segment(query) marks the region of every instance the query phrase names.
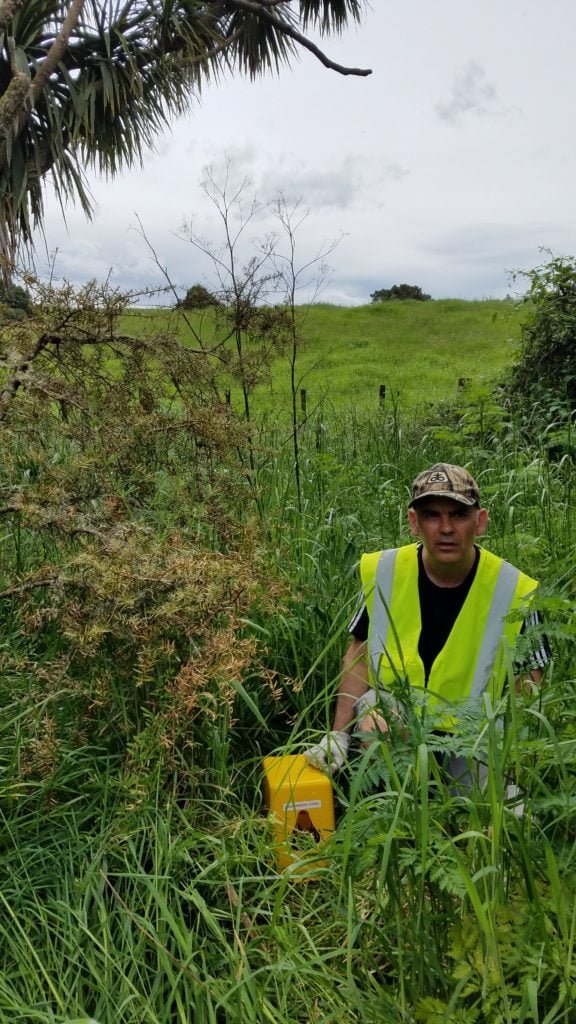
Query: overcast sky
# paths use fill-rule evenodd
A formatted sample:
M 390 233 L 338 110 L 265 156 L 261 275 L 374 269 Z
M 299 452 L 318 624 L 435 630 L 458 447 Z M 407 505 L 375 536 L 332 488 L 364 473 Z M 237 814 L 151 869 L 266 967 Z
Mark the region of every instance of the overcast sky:
M 292 68 L 252 84 L 237 76 L 208 88 L 190 114 L 157 141 L 156 151 L 147 155 L 144 167 L 109 181 L 89 175 L 96 213 L 91 223 L 74 206 L 66 210 L 66 226 L 56 200 L 49 199 L 45 228 L 48 251 L 58 250 L 57 274 L 75 282 L 108 275 L 122 288 L 137 288 L 160 281 L 159 272 L 137 230 L 138 220 L 174 283 L 183 289 L 198 280 L 214 286 L 214 274 L 189 243 L 180 237 L 182 223 L 193 219 L 197 231 L 219 244 L 218 220 L 199 186 L 207 166 L 221 182 L 227 159 L 233 179 L 249 178 L 259 199 L 268 200 L 282 192 L 289 202 L 299 198 L 309 213 L 298 234 L 297 262 L 304 262 L 330 241 L 341 238 L 329 259 L 332 271 L 322 299 L 346 305 L 368 302 L 372 290 L 404 282 L 417 284 L 434 297 L 498 298 L 513 290 L 508 271 L 542 263 L 541 246 L 559 255 L 576 255 L 576 145 L 575 140 L 576 4 L 571 0 L 373 0 L 362 26 L 321 44 L 330 57 L 348 65 L 372 67 L 369 78 L 342 77 L 326 69 L 304 51 Z M 264 236 L 274 225 L 266 211 L 247 233 L 247 238 Z M 37 267 L 46 263 L 46 249 L 38 240 Z

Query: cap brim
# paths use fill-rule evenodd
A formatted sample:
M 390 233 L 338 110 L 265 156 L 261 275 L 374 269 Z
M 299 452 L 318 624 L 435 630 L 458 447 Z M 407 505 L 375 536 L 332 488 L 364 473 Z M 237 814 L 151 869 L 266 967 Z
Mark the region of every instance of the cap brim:
M 427 498 L 446 498 L 462 504 L 468 507 L 479 507 L 479 500 L 475 498 L 468 498 L 450 491 L 429 491 L 417 496 L 410 501 L 408 507 L 410 508 Z

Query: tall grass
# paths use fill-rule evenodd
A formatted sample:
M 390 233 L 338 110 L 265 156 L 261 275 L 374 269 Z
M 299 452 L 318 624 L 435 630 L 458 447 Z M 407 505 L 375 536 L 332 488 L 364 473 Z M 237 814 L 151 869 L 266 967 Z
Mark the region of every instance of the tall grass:
M 97 798 L 64 809 L 40 802 L 26 826 L 3 814 L 0 1010 L 1 1020 L 61 1022 L 90 1018 L 99 1022 L 278 1021 L 572 1021 L 574 1006 L 574 831 L 566 816 L 574 796 L 564 789 L 562 810 L 550 803 L 550 779 L 574 770 L 575 745 L 557 736 L 547 693 L 535 712 L 517 708 L 516 726 L 507 725 L 502 743 L 488 728 L 487 748 L 494 770 L 485 793 L 473 792 L 467 800 L 454 800 L 437 771 L 431 747 L 423 737 L 414 749 L 393 753 L 377 739 L 336 787 L 342 815 L 335 835 L 322 850 L 323 868 L 311 867 L 312 882 L 274 871 L 271 837 L 255 803 L 240 799 L 232 765 L 220 778 L 217 791 L 192 805 L 160 791 L 149 805 L 118 817 L 108 771 L 100 773 L 102 809 Z M 528 812 L 521 822 L 507 805 L 502 785 L 503 749 L 530 760 L 537 741 L 540 770 L 525 779 Z M 389 782 L 375 793 L 369 781 L 370 767 L 384 761 Z M 249 760 L 243 767 L 254 775 L 258 763 Z
M 0 643 L 23 652 L 19 676 L 0 679 L 2 748 L 0 754 L 0 1022 L 59 1024 L 91 1020 L 103 1024 L 225 1024 L 373 1022 L 377 1024 L 570 1024 L 576 1018 L 575 901 L 576 712 L 574 708 L 574 458 L 570 443 L 551 455 L 546 436 L 532 442 L 484 401 L 436 411 L 426 422 L 402 410 L 313 416 L 301 432 L 301 512 L 296 500 L 292 449 L 281 426 L 268 422 L 257 439 L 259 496 L 270 579 L 279 595 L 274 612 L 255 606 L 243 628 L 262 643 L 262 659 L 238 683 L 234 713 L 216 708 L 204 731 L 201 757 L 184 752 L 172 785 L 150 765 L 146 788 L 123 752 L 102 741 L 69 749 L 51 765 L 48 738 L 44 737 L 45 773 L 26 772 L 31 716 L 44 714 L 26 692 L 27 659 L 41 657 L 42 639 L 58 647 L 57 631 L 31 640 L 19 634 L 17 613 L 2 612 Z M 555 662 L 540 691 L 486 707 L 482 724 L 471 722 L 458 739 L 463 756 L 485 758 L 490 767 L 486 789 L 455 796 L 441 771 L 442 741 L 415 715 L 408 742 L 390 745 L 375 736 L 367 749 L 356 749 L 335 783 L 337 830 L 323 848 L 321 868 L 313 849 L 308 878 L 275 870 L 273 836 L 260 804 L 260 756 L 275 750 L 299 751 L 329 723 L 349 617 L 358 587 L 356 567 L 360 552 L 408 540 L 405 511 L 411 479 L 436 459 L 470 464 L 492 514 L 485 544 L 540 579 Z M 33 538 L 5 534 L 5 550 L 26 565 L 37 559 Z M 518 785 L 525 810 L 521 818 L 505 786 Z M 65 705 L 70 695 L 52 692 L 49 700 Z

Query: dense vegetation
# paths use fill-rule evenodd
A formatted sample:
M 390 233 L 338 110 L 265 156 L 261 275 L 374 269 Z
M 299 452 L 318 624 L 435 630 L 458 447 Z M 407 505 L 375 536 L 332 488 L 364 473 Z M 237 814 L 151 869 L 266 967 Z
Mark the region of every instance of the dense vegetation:
M 329 368 L 323 369 L 326 397 L 298 427 L 298 475 L 290 429 L 259 402 L 247 425 L 221 400 L 232 366 L 209 360 L 197 341 L 182 345 L 163 315 L 133 322 L 121 297 L 91 287 L 38 295 L 35 318 L 13 324 L 5 341 L 0 417 L 3 444 L 0 569 L 0 815 L 0 1020 L 13 1022 L 127 1024 L 368 1022 L 397 1024 L 571 1024 L 576 1006 L 574 862 L 576 729 L 574 699 L 575 468 L 571 416 L 559 407 L 543 428 L 537 402 L 517 416 L 487 388 L 503 333 L 515 334 L 506 303 L 488 311 L 478 340 L 480 307 L 444 304 L 445 323 L 460 319 L 420 403 L 369 399 L 365 409 L 331 403 Z M 471 465 L 492 513 L 486 544 L 543 581 L 541 602 L 556 658 L 541 690 L 486 709 L 485 728 L 463 731 L 461 750 L 488 749 L 491 767 L 487 790 L 459 803 L 450 796 L 434 763 L 440 742 L 414 717 L 408 744 L 390 750 L 377 742 L 336 779 L 338 827 L 306 881 L 274 869 L 273 839 L 260 799 L 261 756 L 274 750 L 300 750 L 328 724 L 361 551 L 404 541 L 407 488 L 418 469 L 439 459 Z M 402 343 L 404 379 L 419 378 L 442 337 L 419 333 L 417 318 L 441 304 L 398 303 L 337 312 L 354 346 L 370 323 L 412 329 L 413 346 Z M 505 775 L 522 787 L 526 814 L 519 818 L 504 796 Z M 458 393 L 455 380 L 463 347 L 472 380 Z M 333 370 L 341 373 L 338 330 L 331 332 Z M 329 334 L 325 310 L 311 335 Z M 467 345 L 462 340 L 466 321 L 478 332 Z
M 519 359 L 513 370 L 508 389 L 517 405 L 546 400 L 551 410 L 563 405 L 573 407 L 576 402 L 576 261 L 571 257 L 554 257 L 545 264 L 517 276 L 527 279 L 529 286 L 526 299 L 532 310 L 523 327 Z

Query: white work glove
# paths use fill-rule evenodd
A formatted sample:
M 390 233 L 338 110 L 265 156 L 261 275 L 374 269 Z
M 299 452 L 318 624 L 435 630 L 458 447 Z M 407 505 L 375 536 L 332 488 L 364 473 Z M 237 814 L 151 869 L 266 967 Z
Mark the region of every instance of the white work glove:
M 312 765 L 329 774 L 333 775 L 344 764 L 350 743 L 350 736 L 347 732 L 334 730 L 325 735 L 318 744 L 305 751 L 304 755 Z

